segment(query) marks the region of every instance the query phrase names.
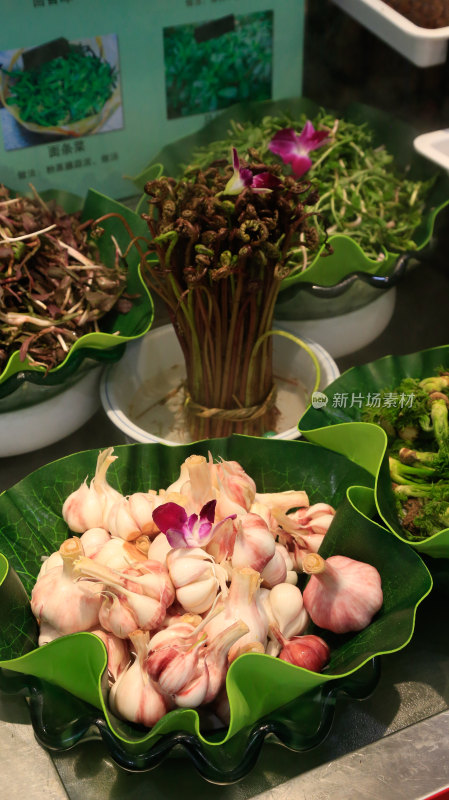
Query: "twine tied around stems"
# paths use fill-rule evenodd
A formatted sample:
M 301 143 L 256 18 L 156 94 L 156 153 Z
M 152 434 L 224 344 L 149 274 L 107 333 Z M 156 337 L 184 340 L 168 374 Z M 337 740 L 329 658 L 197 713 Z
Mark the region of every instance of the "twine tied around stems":
M 249 406 L 241 406 L 233 409 L 211 408 L 206 407 L 194 401 L 186 388 L 186 396 L 184 405 L 185 409 L 195 416 L 205 419 L 214 419 L 225 420 L 233 422 L 250 422 L 261 417 L 274 406 L 276 399 L 277 386 L 273 384 L 268 394 L 260 404 Z

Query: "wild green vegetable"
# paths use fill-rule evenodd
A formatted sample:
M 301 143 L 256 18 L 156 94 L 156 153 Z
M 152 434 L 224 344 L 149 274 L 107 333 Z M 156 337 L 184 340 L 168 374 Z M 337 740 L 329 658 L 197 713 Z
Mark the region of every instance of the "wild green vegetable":
M 384 146 L 375 146 L 373 133 L 367 124 L 357 124 L 334 116 L 323 109 L 311 120 L 315 129 L 330 131 L 330 141 L 309 154 L 313 164 L 307 175 L 314 183 L 320 195 L 317 211 L 322 214 L 329 234 L 338 233 L 347 235 L 357 242 L 369 258 L 382 259 L 386 251 L 394 253 L 416 248 L 413 233 L 422 220 L 426 198 L 434 181 L 413 181 L 408 178 L 406 172 L 395 165 L 393 157 Z M 196 150 L 189 166 L 204 167 L 216 159 L 228 158 L 233 145 L 243 157 L 244 153 L 257 154 L 265 164 L 282 163 L 279 157 L 270 151 L 269 144 L 276 132 L 289 127 L 300 133 L 307 121 L 306 115 L 294 120 L 288 113 L 276 117 L 267 115 L 259 123 L 231 121 L 228 138 L 215 141 Z M 291 167 L 283 165 L 284 172 L 289 173 Z M 298 261 L 303 256 L 298 252 Z
M 234 29 L 219 35 L 200 36 L 202 25 L 177 25 L 164 28 L 164 51 L 167 109 L 169 119 L 209 112 L 224 108 L 235 102 L 253 100 L 265 100 L 271 98 L 273 12 L 265 11 L 243 15 L 234 15 Z
M 22 121 L 34 123 L 46 127 L 51 127 L 69 124 L 99 113 L 111 95 L 117 83 L 117 73 L 115 68 L 94 53 L 90 47 L 85 45 L 71 45 L 67 55 L 54 58 L 33 69 L 23 70 L 16 69 L 9 71 L 2 67 L 2 72 L 10 78 L 9 86 L 10 94 L 6 100 L 6 104 L 18 106 Z
M 449 525 L 449 373 L 442 368 L 440 374 L 422 380 L 407 378 L 396 389 L 381 392 L 376 407 L 365 406 L 362 416 L 364 421 L 377 423 L 385 429 L 389 438 L 389 472 L 396 498 L 399 518 L 408 538 L 418 540 L 433 535 Z M 395 405 L 391 403 L 392 396 L 396 398 Z

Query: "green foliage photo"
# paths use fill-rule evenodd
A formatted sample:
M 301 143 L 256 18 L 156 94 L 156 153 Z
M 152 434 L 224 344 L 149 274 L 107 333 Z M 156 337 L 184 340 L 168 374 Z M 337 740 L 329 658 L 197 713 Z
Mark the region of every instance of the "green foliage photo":
M 234 29 L 217 36 L 203 38 L 197 35 L 202 26 L 190 25 L 179 25 L 164 29 L 164 49 L 167 107 L 167 118 L 175 118 L 216 111 L 237 102 L 265 100 L 271 98 L 272 60 L 273 11 L 238 16 L 234 18 Z

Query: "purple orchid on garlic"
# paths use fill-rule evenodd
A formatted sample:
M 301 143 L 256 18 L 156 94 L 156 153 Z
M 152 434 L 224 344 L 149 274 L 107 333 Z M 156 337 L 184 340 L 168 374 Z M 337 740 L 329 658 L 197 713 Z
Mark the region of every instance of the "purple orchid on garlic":
M 158 527 L 166 536 L 171 548 L 191 548 L 200 546 L 204 548 L 211 540 L 227 520 L 236 518 L 235 514 L 227 517 L 214 526 L 216 500 L 210 500 L 201 509 L 199 515 L 194 513 L 189 516 L 183 507 L 173 502 L 167 502 L 153 510 L 153 519 Z
M 313 165 L 308 153 L 320 147 L 329 142 L 329 132 L 316 130 L 311 122 L 307 121 L 301 133 L 297 134 L 293 128 L 288 128 L 277 131 L 273 137 L 269 145 L 270 150 L 281 157 L 284 163 L 291 164 L 293 173 L 296 177 L 300 177 L 306 173 Z
M 232 152 L 233 174 L 220 194 L 223 195 L 235 195 L 239 194 L 246 188 L 250 188 L 257 193 L 270 192 L 275 188 L 281 184 L 281 180 L 271 173 L 266 171 L 254 175 L 252 170 L 241 166 L 236 147 L 232 147 Z

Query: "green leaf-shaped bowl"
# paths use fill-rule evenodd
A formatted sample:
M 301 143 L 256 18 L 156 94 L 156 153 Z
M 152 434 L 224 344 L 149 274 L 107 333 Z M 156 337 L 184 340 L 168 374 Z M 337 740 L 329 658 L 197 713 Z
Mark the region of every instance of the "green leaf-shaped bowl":
M 405 271 L 406 259 L 398 260 L 399 252 L 385 252 L 381 261 L 370 258 L 350 236 L 337 233 L 329 238 L 334 251 L 332 255 L 321 258 L 322 248 L 306 269 L 285 279 L 276 306 L 276 319 L 305 319 L 317 316 L 315 306 L 309 309 L 308 299 L 311 295 L 323 299 L 323 316 L 336 315 L 355 309 L 376 298 L 380 290 L 389 288 L 400 280 Z M 438 176 L 429 195 L 423 220 L 413 236 L 417 254 L 430 242 L 437 214 L 449 203 L 449 179 L 446 172 L 432 165 L 414 151 L 413 142 L 416 132 L 408 125 L 379 110 L 360 103 L 353 103 L 340 116 L 349 121 L 368 125 L 373 132 L 375 145 L 385 145 L 401 169 L 408 169 L 407 178 L 419 180 Z M 241 103 L 230 106 L 197 132 L 165 146 L 143 169 L 141 173 L 131 179 L 138 190 L 142 191 L 146 182 L 165 174 L 179 178 L 183 167 L 189 163 L 195 151 L 209 143 L 227 138 L 231 121 L 259 124 L 265 116 L 280 116 L 284 113 L 298 119 L 304 114 L 313 119 L 321 109 L 316 103 L 306 98 L 292 98 L 283 100 Z M 346 303 L 334 300 L 342 294 L 346 295 Z M 146 211 L 146 200 L 142 197 L 141 208 Z
M 210 730 L 195 710 L 176 710 L 169 713 L 150 731 L 115 718 L 107 708 L 105 689 L 106 654 L 102 643 L 90 633 L 69 635 L 36 649 L 37 627 L 27 600 L 41 563 L 41 556 L 54 551 L 69 533 L 61 515 L 62 502 L 96 468 L 97 450 L 71 455 L 36 471 L 0 496 L 0 659 L 0 688 L 7 692 L 22 692 L 30 698 L 31 719 L 38 740 L 46 747 L 65 750 L 96 730 L 105 742 L 113 759 L 124 768 L 143 771 L 157 765 L 176 744 L 181 745 L 200 773 L 211 782 L 230 783 L 244 776 L 254 765 L 267 733 L 275 734 L 278 740 L 298 752 L 320 743 L 330 729 L 337 695 L 342 691 L 353 697 L 365 697 L 376 685 L 378 656 L 404 648 L 413 634 L 417 606 L 430 591 L 433 579 L 419 556 L 394 535 L 371 520 L 374 509 L 372 474 L 342 455 L 304 441 L 272 441 L 240 435 L 181 446 L 127 444 L 114 449 L 118 458 L 110 468 L 109 482 L 123 493 L 163 487 L 177 477 L 182 460 L 194 453 L 240 461 L 262 491 L 304 488 L 313 502 L 321 500 L 339 507 L 322 548 L 323 555 L 342 554 L 373 563 L 383 578 L 384 606 L 368 628 L 354 635 L 333 638 L 331 661 L 322 674 L 313 673 L 263 654 L 245 654 L 232 664 L 226 680 L 231 709 L 229 729 Z
M 437 559 L 449 558 L 449 529 L 444 529 L 420 541 L 411 541 L 405 537 L 404 531 L 398 519 L 389 474 L 387 449 L 388 439 L 382 428 L 373 424 L 361 422 L 361 402 L 368 394 L 393 389 L 406 377 L 423 378 L 431 376 L 443 365 L 449 366 L 449 345 L 427 349 L 406 355 L 391 355 L 366 364 L 349 369 L 325 389 L 324 393 L 328 400 L 327 404 L 321 408 L 309 407 L 299 422 L 298 427 L 308 440 L 320 444 L 329 440 L 329 426 L 333 426 L 332 445 L 336 451 L 344 454 L 368 470 L 375 478 L 375 496 L 378 512 L 382 520 L 394 534 L 421 553 Z M 366 443 L 363 449 L 357 445 L 362 440 Z
M 10 410 L 2 400 L 14 392 L 14 408 L 21 401 L 17 390 L 25 384 L 29 385 L 24 393 L 27 402 L 34 402 L 47 398 L 71 385 L 82 371 L 97 363 L 115 361 L 123 355 L 126 343 L 144 335 L 151 328 L 154 312 L 153 301 L 140 273 L 139 256 L 134 248 L 129 256 L 126 292 L 134 297 L 132 308 L 127 314 L 112 311 L 99 321 L 100 331 L 86 334 L 74 342 L 63 361 L 47 372 L 44 367 L 32 364 L 27 358 L 22 361 L 18 350 L 12 353 L 0 376 L 0 410 Z M 52 191 L 42 193 L 43 199 L 53 199 L 69 213 L 81 210 L 83 220 L 96 219 L 106 214 L 117 213 L 122 215 L 136 234 L 144 233 L 147 229 L 140 217 L 122 204 L 90 189 L 84 200 L 69 193 Z M 113 235 L 124 251 L 129 241 L 127 231 L 114 217 L 102 223 L 105 233 L 97 242 L 104 265 L 114 264 L 115 251 L 111 235 Z

